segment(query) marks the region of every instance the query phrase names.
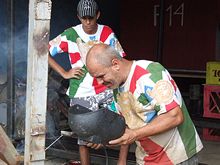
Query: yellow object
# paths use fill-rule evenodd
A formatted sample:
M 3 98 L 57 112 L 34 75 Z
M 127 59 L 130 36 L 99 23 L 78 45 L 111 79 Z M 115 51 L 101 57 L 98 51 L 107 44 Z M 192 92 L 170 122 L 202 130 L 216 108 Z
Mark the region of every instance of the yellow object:
M 220 62 L 214 61 L 210 61 L 212 62 L 207 62 L 206 67 L 206 84 L 215 85 L 220 85 Z

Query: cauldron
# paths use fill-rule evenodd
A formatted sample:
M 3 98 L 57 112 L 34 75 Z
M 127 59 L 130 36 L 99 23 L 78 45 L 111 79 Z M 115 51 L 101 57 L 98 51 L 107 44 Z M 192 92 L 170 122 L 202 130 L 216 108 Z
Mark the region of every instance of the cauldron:
M 71 129 L 79 138 L 85 141 L 103 145 L 108 144 L 109 141 L 120 137 L 123 135 L 126 126 L 124 117 L 112 111 L 107 108 L 102 108 L 96 111 L 92 111 L 89 109 L 80 105 L 77 104 L 71 107 L 70 107 L 68 115 L 68 122 Z

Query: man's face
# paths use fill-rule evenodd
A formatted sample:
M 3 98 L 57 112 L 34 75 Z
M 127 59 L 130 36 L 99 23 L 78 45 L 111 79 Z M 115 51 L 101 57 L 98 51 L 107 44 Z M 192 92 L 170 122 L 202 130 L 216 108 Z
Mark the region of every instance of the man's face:
M 82 24 L 82 25 L 84 32 L 88 34 L 92 34 L 96 33 L 97 29 L 97 23 L 98 15 L 94 17 L 89 16 L 79 17 L 78 17 L 80 21 Z
M 118 87 L 121 83 L 121 77 L 119 71 L 116 70 L 114 66 L 106 67 L 102 65 L 95 65 L 89 64 L 91 65 L 87 66 L 88 69 L 90 74 L 97 79 L 98 83 L 101 84 L 102 84 L 111 89 L 114 89 Z

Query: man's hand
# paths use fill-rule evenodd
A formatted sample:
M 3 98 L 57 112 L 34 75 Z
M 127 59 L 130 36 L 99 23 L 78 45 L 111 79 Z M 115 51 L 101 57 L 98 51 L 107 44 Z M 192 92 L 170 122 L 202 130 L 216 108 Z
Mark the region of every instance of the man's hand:
M 78 67 L 70 69 L 67 73 L 66 71 L 64 77 L 66 79 L 74 78 L 79 79 L 86 73 L 84 73 L 84 69 L 80 67 Z
M 133 130 L 126 128 L 125 132 L 120 138 L 113 140 L 109 141 L 109 145 L 110 144 L 109 146 L 111 146 L 126 145 L 131 144 L 135 141 L 137 136 L 135 130 Z
M 101 144 L 87 143 L 87 147 L 89 147 L 95 149 L 99 149 L 104 146 Z
M 184 119 L 183 116 L 181 108 L 178 106 L 168 112 L 160 115 L 156 117 L 156 118 L 146 125 L 142 127 L 134 129 L 130 129 L 126 128 L 125 132 L 120 138 L 113 140 L 112 140 L 109 142 L 110 146 L 115 145 L 123 145 L 130 144 L 137 140 L 142 139 L 142 138 L 156 135 L 172 129 L 176 127 L 182 123 Z

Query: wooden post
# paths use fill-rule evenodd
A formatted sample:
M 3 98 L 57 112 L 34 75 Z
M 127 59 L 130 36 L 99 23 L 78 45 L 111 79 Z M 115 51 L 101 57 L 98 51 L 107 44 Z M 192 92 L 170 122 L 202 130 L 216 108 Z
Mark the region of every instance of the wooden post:
M 50 0 L 29 0 L 29 18 L 28 41 L 28 63 L 27 82 L 26 105 L 26 112 L 25 135 L 25 157 L 24 164 L 27 165 L 44 165 L 45 155 L 45 151 L 46 115 L 47 91 L 48 67 L 48 49 L 49 35 L 51 12 L 51 6 L 52 4 Z
M 14 147 L 10 140 L 1 126 L 0 127 L 0 165 L 4 165 L 4 164 L 6 165 L 6 163 L 10 165 L 17 165 L 19 163 L 20 159 L 20 157 L 18 153 Z

